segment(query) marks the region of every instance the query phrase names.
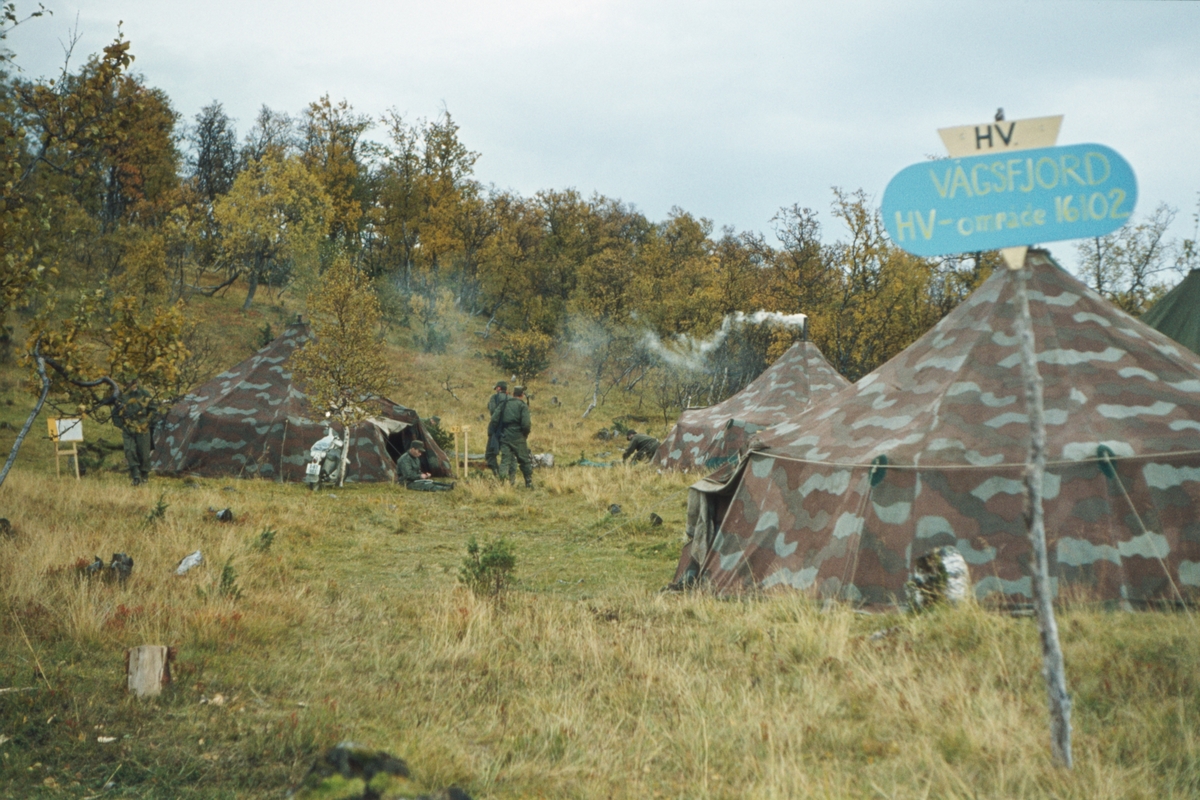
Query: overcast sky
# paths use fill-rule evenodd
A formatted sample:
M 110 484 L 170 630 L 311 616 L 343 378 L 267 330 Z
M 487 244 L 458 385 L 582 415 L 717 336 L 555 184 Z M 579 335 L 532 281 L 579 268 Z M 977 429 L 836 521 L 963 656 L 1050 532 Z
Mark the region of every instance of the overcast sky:
M 255 0 L 44 0 L 55 15 L 21 25 L 8 42 L 30 75 L 52 75 L 62 64 L 62 44 L 77 27 L 76 63 L 114 39 L 120 21 L 146 83 L 164 89 L 186 121 L 214 99 L 221 101 L 243 134 L 262 104 L 294 114 L 325 93 L 375 117 L 392 107 L 412 119 L 435 117 L 445 108 L 455 117 L 463 143 L 482 154 L 475 170 L 481 181 L 528 195 L 547 188 L 601 193 L 631 203 L 653 220 L 663 220 L 675 206 L 724 226 L 769 233 L 774 212 L 797 203 L 820 211 L 829 239 L 841 234 L 829 217 L 830 187 L 862 188 L 878 202 L 890 177 L 906 165 L 943 151 L 936 128 L 988 121 L 1000 105 L 1009 119 L 1065 114 L 1059 144 L 1098 142 L 1116 149 L 1134 166 L 1139 182 L 1139 216 L 1163 201 L 1180 210 L 1174 235 L 1190 237 L 1200 181 L 1200 2 L 1185 0 L 985 2 L 981 0 L 658 2 L 654 0 L 541 0 L 526 2 L 345 0 L 338 2 Z M 1062 242 L 1051 249 L 1065 257 L 1074 247 Z

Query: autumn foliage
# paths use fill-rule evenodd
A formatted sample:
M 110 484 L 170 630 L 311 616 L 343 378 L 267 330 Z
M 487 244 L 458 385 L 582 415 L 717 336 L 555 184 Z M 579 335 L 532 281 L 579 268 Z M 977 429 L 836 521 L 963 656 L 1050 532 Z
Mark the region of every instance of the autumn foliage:
M 545 189 L 527 197 L 482 183 L 474 171 L 482 155 L 466 146 L 449 111 L 433 119 L 410 119 L 392 110 L 376 120 L 325 94 L 294 116 L 264 106 L 242 137 L 216 100 L 185 125 L 167 96 L 131 70 L 131 44 L 120 37 L 102 52 L 51 81 L 4 74 L 0 96 L 6 187 L 0 223 L 4 252 L 0 270 L 0 317 L 38 314 L 48 332 L 44 293 L 102 292 L 107 313 L 89 317 L 96 326 L 109 324 L 120 296 L 165 307 L 178 302 L 185 317 L 195 296 L 243 291 L 243 311 L 253 308 L 260 289 L 304 299 L 328 271 L 350 267 L 374 286 L 384 326 L 411 330 L 411 344 L 430 353 L 446 348 L 448 315 L 466 315 L 496 364 L 527 379 L 568 354 L 586 362 L 598 403 L 610 392 L 655 389 L 667 414 L 684 402 L 714 402 L 737 390 L 803 334 L 813 340 L 842 375 L 856 380 L 907 346 L 965 297 L 998 263 L 994 252 L 937 260 L 912 257 L 888 240 L 871 196 L 834 187 L 828 217 L 798 205 L 779 209 L 767 234 L 723 228 L 676 207 L 665 220 L 652 221 L 627 201 L 568 189 Z M 1162 252 L 1115 240 L 1096 243 L 1096 281 L 1136 312 L 1153 293 L 1150 264 L 1124 283 L 1131 252 L 1152 259 Z M 731 315 L 759 310 L 808 316 L 808 328 L 730 326 Z M 703 345 L 705 362 L 674 363 L 662 353 L 693 351 L 716 334 L 720 340 Z M 11 10 L 0 33 L 18 22 Z

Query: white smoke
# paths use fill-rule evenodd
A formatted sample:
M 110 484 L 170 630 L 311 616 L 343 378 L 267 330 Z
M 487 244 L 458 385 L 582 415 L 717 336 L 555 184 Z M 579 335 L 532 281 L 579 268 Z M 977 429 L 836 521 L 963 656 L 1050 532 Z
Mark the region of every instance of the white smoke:
M 807 320 L 807 316 L 803 313 L 787 314 L 760 310 L 747 315 L 742 312 L 735 312 L 727 318 L 733 317 L 735 323 L 747 323 L 756 325 L 766 323 L 776 324 L 785 327 L 803 328 Z
M 709 355 L 723 344 L 727 337 L 735 328 L 747 325 L 773 324 L 803 329 L 808 317 L 804 313 L 786 314 L 761 310 L 749 314 L 738 311 L 725 316 L 718 330 L 706 339 L 700 340 L 682 334 L 675 337 L 670 345 L 666 344 L 652 332 L 648 331 L 643 338 L 644 346 L 670 365 L 690 370 L 703 371 Z

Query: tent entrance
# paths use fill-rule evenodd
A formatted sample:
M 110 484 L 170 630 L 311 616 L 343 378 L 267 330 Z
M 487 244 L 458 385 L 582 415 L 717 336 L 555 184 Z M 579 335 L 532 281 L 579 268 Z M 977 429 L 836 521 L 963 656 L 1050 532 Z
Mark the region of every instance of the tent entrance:
M 367 421 L 380 430 L 384 437 L 387 453 L 393 462 L 397 461 L 402 454 L 408 450 L 413 440 L 418 437 L 410 424 L 393 419 L 380 417 L 372 417 Z
M 688 492 L 686 530 L 687 542 L 683 548 L 673 583 L 689 585 L 702 576 L 713 542 L 731 503 L 739 482 L 738 478 L 749 459 L 745 459 L 736 464 L 728 465 L 717 473 L 693 484 Z

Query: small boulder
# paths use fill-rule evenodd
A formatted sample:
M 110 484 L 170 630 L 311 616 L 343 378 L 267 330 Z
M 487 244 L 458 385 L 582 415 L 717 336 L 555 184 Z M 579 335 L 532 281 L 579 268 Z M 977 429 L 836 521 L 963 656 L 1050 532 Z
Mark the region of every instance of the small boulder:
M 407 764 L 401 759 L 382 751 L 378 751 L 350 742 L 344 742 L 332 748 L 312 768 L 299 787 L 291 796 L 297 800 L 317 800 L 325 798 L 337 798 L 341 800 L 399 800 L 404 797 L 419 800 L 471 800 L 470 796 L 460 789 L 454 787 L 427 794 L 417 794 L 417 790 L 409 780 L 410 774 Z
M 197 550 L 183 558 L 176 567 L 175 575 L 183 575 L 195 567 L 203 563 L 203 556 L 201 551 Z
M 950 546 L 937 548 L 915 560 L 912 578 L 905 585 L 905 592 L 910 610 L 921 611 L 941 603 L 956 605 L 967 598 L 970 592 L 969 570 L 965 560 L 957 548 Z
M 108 566 L 109 574 L 109 579 L 116 579 L 120 584 L 124 584 L 131 574 L 134 564 L 133 558 L 124 553 L 114 553 L 111 561 Z
M 314 800 L 327 797 L 368 800 L 399 796 L 401 791 L 408 787 L 409 769 L 403 760 L 394 757 L 383 751 L 374 751 L 349 741 L 334 746 L 311 769 L 293 796 L 299 800 Z

